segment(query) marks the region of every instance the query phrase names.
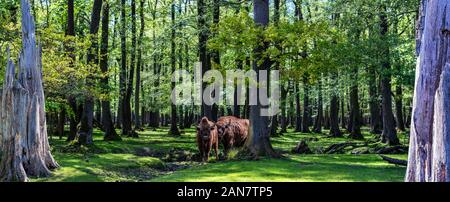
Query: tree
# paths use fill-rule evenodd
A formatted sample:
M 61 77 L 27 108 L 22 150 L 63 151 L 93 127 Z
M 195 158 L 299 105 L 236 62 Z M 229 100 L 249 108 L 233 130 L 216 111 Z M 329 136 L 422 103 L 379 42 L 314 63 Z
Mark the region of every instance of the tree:
M 250 105 L 250 132 L 249 136 L 245 145 L 249 152 L 255 156 L 266 155 L 272 157 L 278 157 L 279 155 L 273 149 L 270 140 L 268 124 L 268 116 L 261 116 L 260 113 L 262 108 L 261 103 L 258 102 L 256 105 Z M 256 24 L 262 28 L 264 28 L 268 25 L 269 21 L 269 0 L 253 0 L 254 10 L 254 20 Z M 257 78 L 259 78 L 259 70 L 269 70 L 270 66 L 269 58 L 262 55 L 267 48 L 267 43 L 263 44 L 264 45 L 259 45 L 255 50 L 255 55 L 256 59 L 262 61 L 261 64 L 255 61 L 253 64 L 253 68 L 257 73 Z M 260 96 L 258 91 L 257 96 L 258 98 Z M 257 88 L 260 88 L 259 84 Z
M 389 47 L 387 44 L 383 44 L 382 47 L 383 58 L 382 65 L 382 79 L 381 83 L 382 93 L 382 111 L 383 125 L 382 142 L 391 145 L 399 145 L 399 140 L 396 133 L 395 125 L 395 121 L 392 109 L 392 98 L 391 83 L 390 62 Z M 380 24 L 381 36 L 383 39 L 387 39 L 388 30 L 389 26 L 388 20 L 386 14 L 386 6 L 382 4 L 380 14 Z
M 132 33 L 131 40 L 131 50 L 130 67 L 128 75 L 128 81 L 126 87 L 125 98 L 123 102 L 122 123 L 122 135 L 130 137 L 138 137 L 138 134 L 133 130 L 132 125 L 132 117 L 131 100 L 133 89 L 134 73 L 136 66 L 136 28 L 136 4 L 135 0 L 131 0 L 131 35 Z
M 425 16 L 423 21 L 419 18 L 417 37 L 421 39 L 417 47 L 420 47 L 414 94 L 408 163 L 405 180 L 409 182 L 446 181 L 450 181 L 450 156 L 447 152 L 450 150 L 449 131 L 450 122 L 448 117 L 450 113 L 449 99 L 450 57 L 449 37 L 450 35 L 450 18 L 447 10 L 450 6 L 450 0 L 437 0 L 433 1 L 423 0 L 421 3 L 420 16 Z
M 171 10 L 171 18 L 172 22 L 171 37 L 171 72 L 175 74 L 176 68 L 176 59 L 175 52 L 176 46 L 175 39 L 176 41 L 175 21 L 175 5 L 176 4 L 172 3 Z M 171 116 L 170 118 L 171 122 L 171 126 L 169 131 L 169 135 L 173 135 L 176 136 L 180 135 L 180 132 L 177 125 L 177 109 L 175 103 L 171 103 Z M 175 83 L 173 80 L 171 83 L 171 88 L 174 89 L 175 87 Z M 171 100 L 176 100 L 174 96 Z
M 121 138 L 116 132 L 113 124 L 111 115 L 110 98 L 109 78 L 108 63 L 108 52 L 109 30 L 109 4 L 108 0 L 105 0 L 103 4 L 102 30 L 101 42 L 100 53 L 100 68 L 103 74 L 104 74 L 100 81 L 102 89 L 102 93 L 104 94 L 105 98 L 101 100 L 102 116 L 101 115 L 102 121 L 102 125 L 105 132 L 104 136 L 104 140 L 121 140 Z
M 84 102 L 83 113 L 81 117 L 80 126 L 78 133 L 78 138 L 77 143 L 84 145 L 93 144 L 93 135 L 92 137 L 93 129 L 93 119 L 94 101 L 94 97 L 88 92 L 84 96 Z M 90 32 L 92 36 L 91 45 L 88 51 L 87 57 L 87 61 L 88 65 L 97 65 L 98 61 L 98 50 L 97 35 L 99 28 L 101 8 L 102 6 L 102 0 L 95 0 L 93 6 L 91 15 Z M 89 75 L 86 80 L 86 84 L 88 88 L 94 88 L 94 80 L 93 75 Z M 86 89 L 88 91 L 93 90 L 91 89 Z
M 34 19 L 30 12 L 30 6 L 28 0 L 21 0 L 22 22 L 22 51 L 20 57 L 18 79 L 15 75 L 16 69 L 14 63 L 11 61 L 8 49 L 8 64 L 6 70 L 3 90 L 0 96 L 1 100 L 0 139 L 0 181 L 28 181 L 28 177 L 46 177 L 51 175 L 51 170 L 59 167 L 58 163 L 53 159 L 48 141 L 45 111 L 45 102 L 44 91 L 42 83 L 42 73 L 41 48 L 40 44 L 36 47 L 35 28 Z
M 73 95 L 69 95 L 68 98 L 68 103 L 73 113 L 69 116 L 70 127 L 68 139 L 66 140 L 70 141 L 74 140 L 76 137 L 78 120 L 77 115 L 77 103 L 75 98 Z M 74 0 L 68 0 L 67 3 L 67 30 L 66 35 L 72 37 L 76 36 L 75 35 L 75 31 L 74 12 Z M 69 41 L 69 45 L 66 46 L 66 50 L 71 58 L 70 65 L 73 68 L 76 58 L 74 51 L 75 51 L 74 46 L 74 42 L 73 38 Z M 73 83 L 75 82 L 70 82 Z
M 121 0 L 121 27 L 120 31 L 121 45 L 121 66 L 119 78 L 119 96 L 118 115 L 117 126 L 122 127 L 122 123 L 124 118 L 124 103 L 126 99 L 127 90 L 126 86 L 127 86 L 126 82 L 127 74 L 127 60 L 126 31 L 126 2 L 125 0 Z
M 206 14 L 206 6 L 204 0 L 197 0 L 198 18 L 197 24 L 197 28 L 199 31 L 199 40 L 198 44 L 199 48 L 199 59 L 202 69 L 202 77 L 209 69 L 210 71 L 210 60 L 207 48 L 208 35 L 209 29 L 206 22 L 207 15 Z M 202 83 L 200 89 L 202 89 L 202 92 L 200 94 L 202 102 L 201 114 L 211 120 L 213 119 L 212 114 L 212 107 L 207 105 L 202 98 L 203 96 L 203 91 L 206 86 L 206 83 Z
M 144 0 L 140 0 L 140 11 L 139 9 L 140 16 L 140 31 L 138 43 L 138 60 L 136 68 L 136 73 L 135 94 L 135 123 L 135 127 L 137 130 L 141 129 L 141 122 L 139 109 L 140 103 L 140 88 L 142 84 L 141 81 L 141 70 L 143 69 L 142 52 L 142 42 L 144 34 L 145 23 L 144 8 L 144 4 L 145 4 Z M 144 111 L 141 112 L 144 113 Z

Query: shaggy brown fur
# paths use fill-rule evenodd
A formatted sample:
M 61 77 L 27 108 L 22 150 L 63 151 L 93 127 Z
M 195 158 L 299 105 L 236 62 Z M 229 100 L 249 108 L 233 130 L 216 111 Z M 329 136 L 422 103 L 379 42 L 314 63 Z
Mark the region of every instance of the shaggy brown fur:
M 197 142 L 200 153 L 200 155 L 203 162 L 208 161 L 211 149 L 214 147 L 216 160 L 218 160 L 218 146 L 219 142 L 217 128 L 213 121 L 209 121 L 207 117 L 203 117 L 199 123 L 197 127 Z
M 249 133 L 249 127 L 250 123 L 248 119 L 241 119 L 236 117 L 230 116 L 225 116 L 227 117 L 222 117 L 218 120 L 216 124 L 219 135 L 219 139 L 221 143 L 222 143 L 224 147 L 224 152 L 226 156 L 230 149 L 234 147 L 241 147 L 244 145 Z

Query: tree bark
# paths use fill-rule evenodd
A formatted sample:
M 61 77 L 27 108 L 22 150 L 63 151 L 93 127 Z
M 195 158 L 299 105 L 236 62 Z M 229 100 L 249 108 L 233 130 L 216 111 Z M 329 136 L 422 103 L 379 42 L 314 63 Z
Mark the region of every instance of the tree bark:
M 35 31 L 35 27 L 34 20 L 30 12 L 30 6 L 27 0 L 21 0 L 22 24 L 22 49 L 20 57 L 18 79 L 15 78 L 15 66 L 10 59 L 9 50 L 8 51 L 8 65 L 6 69 L 5 78 L 1 95 L 0 126 L 0 181 L 28 181 L 28 177 L 46 177 L 51 175 L 51 170 L 59 167 L 51 154 L 47 134 L 45 110 L 45 102 L 44 91 L 42 83 L 42 74 L 41 45 L 36 46 Z
M 279 157 L 279 155 L 273 150 L 272 145 L 270 141 L 268 122 L 269 121 L 267 116 L 261 116 L 261 111 L 262 107 L 260 102 L 255 105 L 250 105 L 250 133 L 248 138 L 245 144 L 245 146 L 250 153 L 256 157 L 260 156 Z M 269 0 L 253 0 L 254 12 L 254 20 L 257 25 L 264 28 L 268 25 L 269 21 Z M 269 70 L 270 66 L 269 58 L 263 56 L 263 54 L 267 48 L 268 44 L 263 44 L 255 49 L 256 60 L 263 59 L 263 63 L 259 65 L 258 61 L 253 63 L 253 68 L 257 73 L 257 77 L 259 82 L 259 70 Z M 259 97 L 259 92 L 257 92 L 257 96 Z
M 389 45 L 385 43 L 382 48 L 383 57 L 382 66 L 382 84 L 381 82 L 382 88 L 382 113 L 383 123 L 382 142 L 391 145 L 399 145 L 399 139 L 398 139 L 395 127 L 395 121 L 392 109 L 392 100 L 391 81 L 390 62 Z M 388 30 L 389 26 L 388 21 L 386 14 L 386 6 L 383 5 L 381 10 L 380 17 L 380 21 L 381 37 L 387 41 Z
M 94 98 L 89 92 L 85 94 L 83 112 L 81 117 L 80 126 L 77 139 L 78 144 L 86 145 L 93 144 L 93 134 Z M 98 63 L 97 58 L 98 60 L 98 52 L 97 34 L 99 29 L 101 8 L 102 6 L 102 0 L 95 0 L 93 5 L 91 17 L 90 32 L 92 36 L 92 41 L 91 46 L 88 51 L 87 58 L 87 63 L 93 65 L 97 65 Z M 86 85 L 90 88 L 94 88 L 94 80 L 93 75 L 89 75 L 86 79 Z
M 139 108 L 140 110 L 140 88 L 142 84 L 141 83 L 141 70 L 143 65 L 142 58 L 142 42 L 144 34 L 145 22 L 143 8 L 144 10 L 144 0 L 140 0 L 140 6 L 139 10 L 140 16 L 140 30 L 138 44 L 138 59 L 136 69 L 136 73 L 135 94 L 135 101 L 134 99 L 135 105 L 134 104 L 135 110 L 135 129 L 140 131 L 141 127 L 141 122 Z
M 314 129 L 313 131 L 316 133 L 322 133 L 323 112 L 323 104 L 322 89 L 322 85 L 321 78 L 319 78 L 318 89 L 318 104 L 317 115 L 315 120 Z
M 125 98 L 122 103 L 123 107 L 122 117 L 122 135 L 135 138 L 139 135 L 133 130 L 132 125 L 132 118 L 131 99 L 133 91 L 134 74 L 136 66 L 136 32 L 136 5 L 135 0 L 131 0 L 131 32 L 132 34 L 131 38 L 132 42 L 131 47 L 130 67 L 128 75 L 128 81 L 126 85 L 126 89 Z
M 172 4 L 171 13 L 172 26 L 171 37 L 171 63 L 172 73 L 175 73 L 176 69 L 176 59 L 175 52 L 176 46 L 175 39 L 176 41 L 175 22 L 175 5 L 174 3 Z M 171 122 L 171 126 L 169 131 L 169 135 L 178 136 L 181 134 L 178 128 L 177 123 L 177 108 L 175 104 L 171 102 L 171 118 L 170 116 Z M 171 89 L 175 89 L 175 82 L 171 81 Z M 176 100 L 173 96 L 172 100 Z M 176 95 L 171 95 L 174 96 Z
M 424 28 L 421 36 L 415 38 L 421 38 L 420 49 L 420 56 L 418 60 L 418 66 L 416 70 L 416 76 L 411 126 L 408 165 L 405 180 L 409 182 L 444 181 L 449 181 L 450 174 L 449 169 L 448 150 L 449 152 L 448 126 L 449 102 L 448 97 L 449 90 L 448 83 L 450 63 L 450 12 L 447 11 L 450 7 L 450 1 L 446 0 L 437 0 L 429 1 L 425 0 L 421 3 L 426 5 L 426 11 L 422 10 L 425 14 L 425 20 L 423 24 Z
M 104 100 L 101 101 L 102 113 L 102 123 L 104 131 L 104 140 L 110 141 L 113 140 L 121 140 L 121 138 L 116 132 L 112 120 L 111 113 L 109 87 L 109 81 L 108 58 L 108 52 L 109 30 L 109 4 L 107 0 L 103 4 L 102 30 L 102 34 L 100 52 L 100 69 L 104 75 L 100 81 L 102 89 L 102 93 L 106 95 Z
M 295 122 L 295 132 L 303 132 L 302 129 L 302 123 L 301 109 L 300 98 L 300 94 L 299 85 L 294 83 L 295 100 L 296 108 L 295 117 L 296 115 Z M 305 125 L 303 125 L 303 126 L 307 126 Z M 304 110 L 305 112 L 305 107 Z

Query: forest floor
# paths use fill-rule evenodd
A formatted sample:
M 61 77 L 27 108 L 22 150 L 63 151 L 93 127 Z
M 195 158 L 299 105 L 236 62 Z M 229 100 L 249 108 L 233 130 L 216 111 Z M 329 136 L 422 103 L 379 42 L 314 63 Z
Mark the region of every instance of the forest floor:
M 122 141 L 116 142 L 106 142 L 102 140 L 102 132 L 95 129 L 94 140 L 94 146 L 80 148 L 68 145 L 66 141 L 51 137 L 51 143 L 53 155 L 61 167 L 55 171 L 53 176 L 48 178 L 33 179 L 33 181 L 66 181 L 75 182 L 108 181 L 152 181 L 156 182 L 177 181 L 219 182 L 286 181 L 317 182 L 354 182 L 403 181 L 406 167 L 390 164 L 382 160 L 377 151 L 386 146 L 375 141 L 375 136 L 364 131 L 365 140 L 351 140 L 345 137 L 339 138 L 330 138 L 325 135 L 327 131 L 322 134 L 312 134 L 296 133 L 290 130 L 282 136 L 271 138 L 275 149 L 285 156 L 281 159 L 272 159 L 262 158 L 258 160 L 241 160 L 236 157 L 226 160 L 216 160 L 213 156 L 208 163 L 201 163 L 194 160 L 197 153 L 197 147 L 195 141 L 195 129 L 185 129 L 180 137 L 167 136 L 168 128 L 159 128 L 157 129 L 148 129 L 139 132 L 140 138 L 126 138 Z M 293 154 L 291 151 L 300 140 L 305 140 L 314 154 Z M 351 142 L 359 145 L 358 147 L 348 146 L 333 154 L 326 154 L 326 150 L 333 144 Z M 404 152 L 398 152 L 402 154 L 390 154 L 389 157 L 406 160 L 407 156 Z M 398 133 L 402 145 L 407 145 L 406 133 Z M 233 152 L 230 156 L 234 156 L 238 152 Z

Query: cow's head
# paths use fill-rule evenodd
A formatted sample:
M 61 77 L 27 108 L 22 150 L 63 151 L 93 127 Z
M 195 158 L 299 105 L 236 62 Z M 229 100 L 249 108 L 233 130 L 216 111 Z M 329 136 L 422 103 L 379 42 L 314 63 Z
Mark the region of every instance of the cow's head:
M 217 126 L 218 134 L 219 138 L 223 138 L 224 135 L 229 132 L 231 123 L 231 120 L 228 120 L 228 121 L 224 123 L 219 126 Z
M 211 139 L 211 131 L 215 130 L 216 129 L 216 125 L 211 121 L 209 121 L 207 117 L 203 117 L 200 121 L 197 127 L 197 133 L 203 141 L 207 141 Z

